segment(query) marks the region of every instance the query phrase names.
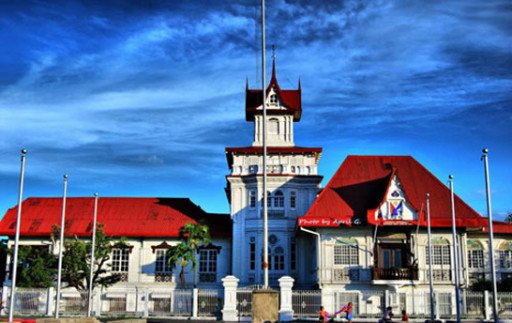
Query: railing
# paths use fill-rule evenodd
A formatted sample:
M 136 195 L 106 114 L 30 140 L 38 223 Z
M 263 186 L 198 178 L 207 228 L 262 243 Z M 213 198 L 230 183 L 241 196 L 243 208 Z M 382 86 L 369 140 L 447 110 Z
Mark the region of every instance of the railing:
M 251 316 L 252 314 L 252 289 L 238 289 L 237 292 L 237 307 L 238 315 L 241 316 Z
M 414 267 L 400 268 L 384 268 L 372 267 L 372 276 L 373 280 L 418 280 L 418 268 Z
M 323 283 L 339 283 L 362 282 L 367 282 L 371 280 L 371 273 L 370 269 L 354 268 L 347 267 L 343 268 L 320 269 L 320 281 Z
M 321 295 L 321 290 L 292 290 L 292 306 L 295 318 L 313 317 L 318 316 L 319 309 L 322 304 Z
M 219 296 L 221 296 L 218 290 L 206 290 L 200 289 L 198 293 L 198 315 L 202 317 L 220 317 L 221 311 L 223 304 L 223 299 Z

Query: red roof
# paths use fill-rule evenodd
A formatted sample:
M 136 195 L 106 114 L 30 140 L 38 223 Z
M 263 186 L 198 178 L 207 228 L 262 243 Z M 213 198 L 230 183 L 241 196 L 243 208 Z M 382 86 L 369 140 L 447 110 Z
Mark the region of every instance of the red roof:
M 180 228 L 188 222 L 196 223 L 202 221 L 209 226 L 212 237 L 231 237 L 231 221 L 228 214 L 209 214 L 193 203 L 187 198 L 122 198 L 100 197 L 98 201 L 97 222 L 103 224 L 105 233 L 109 236 L 142 237 L 178 237 Z M 53 225 L 61 226 L 62 198 L 27 198 L 22 204 L 20 236 L 49 236 Z M 93 224 L 94 198 L 90 197 L 74 197 L 66 199 L 66 218 L 65 235 L 90 236 Z M 0 223 L 0 235 L 15 236 L 17 205 L 7 211 Z
M 375 212 L 385 200 L 386 193 L 395 174 L 400 182 L 407 201 L 418 214 L 421 227 L 426 225 L 425 210 L 426 193 L 430 193 L 430 205 L 431 223 L 433 227 L 451 227 L 451 207 L 450 190 L 430 172 L 413 158 L 409 156 L 348 156 L 315 201 L 307 213 L 299 219 L 299 226 L 325 226 L 361 224 L 375 225 Z M 487 221 L 457 196 L 455 194 L 455 203 L 456 225 L 462 227 L 484 227 Z M 392 220 L 380 222 L 385 225 L 416 225 L 418 221 L 400 221 Z M 500 230 L 505 230 L 499 226 Z
M 284 114 L 293 114 L 294 118 L 294 121 L 300 121 L 302 109 L 301 104 L 301 91 L 300 80 L 299 82 L 297 90 L 282 90 L 279 85 L 276 77 L 275 66 L 275 61 L 273 61 L 272 68 L 272 76 L 269 85 L 266 90 L 266 96 L 269 92 L 273 88 L 285 109 L 283 110 L 279 110 L 267 109 L 267 115 Z M 257 109 L 262 106 L 262 90 L 249 89 L 247 82 L 246 89 L 246 121 L 254 121 L 254 114 L 262 114 L 262 110 Z
M 300 147 L 294 146 L 292 147 L 267 147 L 267 154 L 271 155 L 288 154 L 316 154 L 318 159 L 322 152 L 322 148 L 316 148 Z M 258 155 L 263 155 L 263 147 L 248 146 L 249 147 L 229 147 L 225 148 L 228 165 L 231 169 L 233 161 L 233 154 Z

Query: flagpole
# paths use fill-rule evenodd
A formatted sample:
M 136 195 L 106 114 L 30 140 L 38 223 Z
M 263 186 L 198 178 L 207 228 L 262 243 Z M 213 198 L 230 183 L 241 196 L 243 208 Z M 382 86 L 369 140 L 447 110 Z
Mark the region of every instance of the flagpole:
M 64 185 L 63 192 L 62 213 L 61 217 L 60 238 L 59 244 L 58 271 L 57 281 L 56 296 L 55 313 L 54 315 L 57 320 L 59 317 L 60 293 L 61 289 L 62 263 L 64 243 L 65 219 L 66 207 L 67 185 L 67 181 L 68 175 L 64 174 L 63 179 L 63 187 Z
M 95 256 L 94 252 L 95 250 L 96 227 L 97 219 L 98 194 L 99 193 L 94 193 L 94 212 L 93 219 L 92 240 L 91 245 L 90 268 L 89 279 L 88 302 L 88 310 L 87 317 L 91 317 L 92 307 L 92 302 L 93 280 L 93 276 Z
M 9 308 L 9 317 L 8 322 L 13 322 L 14 307 L 15 293 L 16 282 L 17 268 L 18 250 L 20 230 L 21 218 L 22 202 L 24 182 L 24 176 L 26 156 L 27 150 L 22 148 L 21 153 L 21 161 L 20 178 L 19 187 L 18 206 L 16 222 L 16 226 L 14 248 L 14 252 L 12 262 L 12 271 L 11 290 L 11 294 Z
M 263 288 L 268 288 L 269 284 L 268 261 L 268 230 L 267 189 L 267 180 L 266 159 L 267 155 L 266 130 L 266 95 L 265 86 L 266 81 L 265 77 L 266 71 L 266 65 L 265 51 L 266 47 L 265 40 L 265 0 L 261 0 L 262 20 L 262 106 L 263 112 L 262 129 L 263 159 L 262 163 L 263 181 L 263 247 L 263 259 L 264 281 Z
M 455 283 L 455 288 L 456 310 L 456 318 L 457 322 L 460 322 L 460 302 L 458 274 L 457 275 L 458 267 L 458 252 L 456 234 L 456 228 L 455 209 L 454 200 L 453 181 L 454 175 L 449 175 L 450 192 L 451 200 L 452 225 L 453 254 L 454 266 L 453 276 Z
M 490 189 L 490 185 L 488 165 L 488 149 L 484 148 L 482 151 L 483 153 L 482 158 L 484 162 L 485 178 L 486 188 L 487 206 L 488 220 L 489 242 L 489 249 L 490 261 L 491 273 L 493 289 L 493 313 L 494 323 L 499 321 L 497 306 L 497 289 L 496 282 L 495 261 L 493 244 L 493 230 L 491 202 Z
M 430 211 L 430 194 L 427 192 L 426 197 L 427 225 L 428 245 L 428 255 L 429 263 L 428 261 L 429 271 L 429 278 L 430 300 L 430 304 L 431 322 L 435 321 L 435 303 L 433 287 L 433 281 L 432 258 L 432 249 L 431 234 Z

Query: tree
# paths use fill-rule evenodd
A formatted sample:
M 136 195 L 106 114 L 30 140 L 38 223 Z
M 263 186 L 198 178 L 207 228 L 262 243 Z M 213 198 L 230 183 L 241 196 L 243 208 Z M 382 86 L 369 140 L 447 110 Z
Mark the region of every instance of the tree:
M 68 286 L 76 288 L 79 291 L 88 291 L 89 289 L 91 242 L 78 239 L 79 238 L 75 237 L 70 239 L 65 239 L 64 246 L 62 268 L 62 281 L 66 282 Z M 121 275 L 117 273 L 110 273 L 111 264 L 109 262 L 113 248 L 126 247 L 125 239 L 121 238 L 119 242 L 114 242 L 111 238 L 106 236 L 103 230 L 103 225 L 99 224 L 96 231 L 96 236 L 94 253 L 95 257 L 94 261 L 92 287 L 102 286 L 107 287 L 113 285 L 121 280 Z M 54 231 L 59 231 L 57 227 Z
M 180 233 L 181 243 L 170 248 L 167 252 L 168 263 L 174 268 L 179 261 L 181 267 L 180 276 L 180 281 L 183 288 L 185 284 L 184 279 L 184 267 L 188 265 L 191 261 L 193 273 L 193 284 L 195 289 L 197 286 L 196 282 L 197 250 L 202 246 L 210 245 L 211 239 L 208 226 L 189 222 L 180 229 Z
M 18 263 L 16 283 L 17 287 L 36 288 L 47 288 L 53 286 L 55 281 L 57 270 L 57 259 L 50 251 L 49 246 L 20 246 L 18 250 Z
M 510 223 L 512 224 L 512 212 L 511 210 L 505 218 L 505 222 Z
M 186 243 L 193 251 L 192 263 L 193 277 L 194 288 L 198 287 L 197 286 L 196 270 L 197 264 L 197 251 L 201 245 L 205 246 L 210 245 L 211 239 L 208 226 L 201 224 L 196 224 L 189 222 L 183 226 L 180 230 L 181 236 L 185 238 Z
M 194 252 L 188 245 L 183 242 L 171 247 L 167 251 L 167 260 L 170 266 L 174 269 L 178 263 L 181 267 L 180 273 L 179 275 L 181 287 L 185 289 L 185 281 L 184 270 L 187 265 L 191 262 L 194 256 Z

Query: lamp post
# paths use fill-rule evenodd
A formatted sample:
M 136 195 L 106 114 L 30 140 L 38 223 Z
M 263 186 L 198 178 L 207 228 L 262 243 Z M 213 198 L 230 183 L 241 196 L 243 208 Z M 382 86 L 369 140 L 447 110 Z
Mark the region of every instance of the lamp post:
M 453 271 L 455 286 L 456 315 L 457 322 L 460 322 L 460 295 L 458 273 L 458 253 L 456 231 L 456 224 L 455 211 L 454 198 L 453 185 L 453 181 L 454 175 L 449 175 L 450 192 L 451 200 L 451 205 L 452 227 L 453 253 L 454 271 Z
M 95 250 L 96 227 L 97 219 L 97 212 L 98 202 L 99 196 L 98 198 L 98 193 L 94 193 L 94 210 L 93 219 L 92 240 L 91 245 L 90 268 L 89 279 L 88 302 L 88 310 L 87 317 L 91 317 L 92 307 L 92 301 L 93 281 L 93 276 L 95 256 L 94 252 Z
M 264 282 L 263 287 L 267 289 L 269 285 L 268 260 L 268 229 L 267 184 L 267 172 L 266 168 L 267 146 L 266 141 L 267 137 L 266 128 L 266 95 L 265 86 L 266 80 L 265 76 L 266 72 L 266 65 L 265 51 L 266 47 L 265 36 L 265 0 L 261 0 L 262 20 L 262 108 L 263 112 L 262 129 L 262 146 L 263 151 L 262 155 L 263 161 L 262 160 L 263 184 L 263 245 L 263 262 Z
M 11 290 L 11 294 L 9 308 L 9 317 L 8 322 L 13 322 L 15 291 L 16 284 L 17 266 L 18 250 L 20 230 L 21 218 L 22 203 L 24 180 L 24 176 L 26 156 L 27 150 L 22 148 L 21 153 L 21 163 L 20 176 L 19 189 L 18 206 L 16 222 L 16 226 L 14 248 L 14 252 L 12 262 L 12 271 Z
M 65 220 L 66 205 L 67 185 L 67 180 L 68 176 L 65 174 L 63 177 L 64 188 L 63 189 L 63 197 L 62 210 L 61 221 L 60 236 L 59 247 L 58 266 L 57 285 L 56 292 L 55 317 L 57 320 L 59 317 L 60 295 L 61 286 L 62 264 L 64 242 Z
M 491 273 L 493 289 L 493 316 L 494 322 L 498 322 L 499 318 L 497 308 L 497 289 L 496 282 L 495 261 L 493 245 L 493 233 L 492 212 L 491 205 L 490 186 L 488 164 L 488 149 L 484 148 L 482 151 L 483 153 L 482 158 L 484 162 L 485 178 L 486 188 L 487 206 L 488 220 L 489 242 L 489 250 Z
M 427 224 L 428 246 L 428 254 L 429 278 L 430 300 L 430 315 L 432 323 L 435 319 L 435 301 L 433 287 L 433 282 L 432 259 L 432 249 L 431 234 L 430 211 L 430 194 L 427 192 L 426 197 Z

